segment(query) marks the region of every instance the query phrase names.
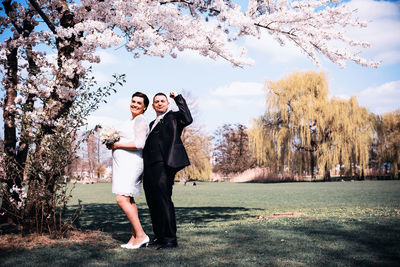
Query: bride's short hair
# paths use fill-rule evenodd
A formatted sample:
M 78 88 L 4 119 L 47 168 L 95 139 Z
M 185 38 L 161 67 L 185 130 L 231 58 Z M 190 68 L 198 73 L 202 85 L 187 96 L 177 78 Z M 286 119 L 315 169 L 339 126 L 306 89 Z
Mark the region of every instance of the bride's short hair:
M 131 100 L 134 97 L 139 97 L 143 98 L 144 102 L 145 108 L 143 112 L 144 113 L 146 111 L 149 104 L 149 100 L 146 94 L 145 94 L 141 92 L 136 92 L 132 95 Z

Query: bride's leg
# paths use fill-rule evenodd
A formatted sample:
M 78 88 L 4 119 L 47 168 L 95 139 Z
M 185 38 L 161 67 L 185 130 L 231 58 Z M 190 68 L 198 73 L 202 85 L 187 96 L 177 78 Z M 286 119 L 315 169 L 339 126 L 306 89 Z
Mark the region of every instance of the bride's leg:
M 131 239 L 130 239 L 128 243 L 134 245 L 141 243 L 146 237 L 147 236 L 143 230 L 143 229 L 139 220 L 137 206 L 133 198 L 126 196 L 121 195 L 117 195 L 117 202 L 126 215 L 132 226 L 133 231 L 133 235 Z
M 130 197 L 122 195 L 118 195 L 117 193 L 117 203 L 119 206 L 124 212 L 128 218 L 128 219 L 131 223 L 132 224 L 130 217 L 134 216 L 134 211 L 132 211 L 132 208 L 130 202 Z M 133 228 L 132 231 L 132 236 L 128 242 L 126 243 L 130 244 L 134 243 L 135 239 L 135 233 Z
M 137 205 L 133 197 L 131 197 L 130 200 L 131 205 L 134 211 L 134 213 L 135 215 L 133 220 L 130 220 L 136 237 L 135 241 L 133 245 L 135 245 L 141 243 L 147 236 L 144 231 L 141 225 L 138 214 L 138 210 Z

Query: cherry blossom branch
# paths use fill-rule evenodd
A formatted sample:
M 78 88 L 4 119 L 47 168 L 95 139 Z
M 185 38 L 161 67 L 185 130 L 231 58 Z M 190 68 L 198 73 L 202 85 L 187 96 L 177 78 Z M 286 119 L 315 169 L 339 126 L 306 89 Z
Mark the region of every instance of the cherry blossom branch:
M 170 4 L 179 3 L 183 3 L 189 6 L 194 7 L 198 9 L 202 9 L 210 11 L 215 12 L 215 14 L 219 14 L 220 12 L 221 11 L 212 7 L 199 4 L 199 2 L 195 3 L 196 2 L 192 2 L 185 0 L 171 0 L 169 1 L 160 1 L 160 5 Z M 193 9 L 189 10 L 192 11 L 192 10 Z
M 12 24 L 14 26 L 18 33 L 22 34 L 22 29 L 16 22 L 16 12 L 15 8 L 13 8 L 11 4 L 11 0 L 4 0 L 3 3 L 5 11 L 8 17 L 9 17 Z
M 29 0 L 29 2 L 34 8 L 42 18 L 51 31 L 52 31 L 55 35 L 57 31 L 55 27 L 52 22 L 51 22 L 47 16 L 43 11 L 39 5 L 35 0 Z

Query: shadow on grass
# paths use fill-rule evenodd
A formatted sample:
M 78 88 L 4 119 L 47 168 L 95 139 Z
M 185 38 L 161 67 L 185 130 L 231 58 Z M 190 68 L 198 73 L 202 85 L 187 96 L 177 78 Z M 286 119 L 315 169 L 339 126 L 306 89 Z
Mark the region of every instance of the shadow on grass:
M 100 230 L 113 238 L 101 240 L 94 244 L 80 244 L 64 245 L 60 244 L 29 250 L 7 252 L 0 249 L 1 265 L 8 266 L 40 266 L 46 263 L 55 266 L 225 266 L 373 266 L 397 266 L 400 261 L 400 218 L 362 218 L 362 220 L 332 218 L 321 220 L 302 217 L 259 220 L 255 219 L 256 210 L 239 207 L 177 207 L 176 211 L 180 246 L 176 249 L 168 251 L 158 251 L 150 248 L 133 251 L 122 250 L 118 246 L 130 238 L 130 226 L 124 214 L 116 204 L 89 204 L 84 206 L 83 212 L 78 222 L 83 229 Z M 146 233 L 152 234 L 148 208 L 141 208 L 139 212 Z
M 276 222 L 272 221 L 263 222 L 265 227 L 244 226 L 236 227 L 230 230 L 231 234 L 214 233 L 232 244 L 233 249 L 237 251 L 237 258 L 245 257 L 249 255 L 259 255 L 265 258 L 267 265 L 299 266 L 297 265 L 319 266 L 400 266 L 400 219 L 388 220 L 350 220 L 339 222 L 334 220 L 308 221 L 303 218 L 286 218 Z M 242 243 L 238 244 L 238 240 L 246 240 L 247 244 Z M 239 248 L 242 246 L 248 249 Z
M 312 240 L 317 240 L 321 244 L 316 244 L 316 249 L 324 250 L 323 258 L 317 260 L 321 265 L 333 262 L 361 266 L 400 266 L 400 220 L 392 219 L 365 218 L 363 219 L 350 219 L 345 222 L 339 222 L 331 220 L 324 221 L 316 227 L 309 225 L 301 225 L 293 227 L 283 227 L 282 231 L 295 232 L 301 234 L 298 236 L 305 236 Z
M 83 229 L 96 230 L 111 233 L 113 238 L 119 241 L 125 241 L 130 238 L 131 232 L 130 224 L 122 210 L 121 210 L 117 204 L 89 204 L 83 206 L 82 215 L 75 222 L 76 226 Z M 175 207 L 178 228 L 179 226 L 194 223 L 197 225 L 204 225 L 210 222 L 222 222 L 239 220 L 245 216 L 252 216 L 252 209 L 249 209 L 241 207 Z M 139 208 L 139 215 L 142 226 L 148 234 L 152 234 L 152 229 L 149 211 L 147 208 Z M 72 206 L 71 210 L 77 209 L 77 206 Z

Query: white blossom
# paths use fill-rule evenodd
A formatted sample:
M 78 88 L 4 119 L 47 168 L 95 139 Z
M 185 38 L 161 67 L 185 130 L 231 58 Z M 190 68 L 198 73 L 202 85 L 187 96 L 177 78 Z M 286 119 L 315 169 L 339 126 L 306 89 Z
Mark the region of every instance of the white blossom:
M 17 104 L 21 103 L 23 98 L 22 97 L 21 95 L 18 95 L 15 99 L 14 101 L 16 105 Z
M 16 208 L 19 210 L 23 208 L 24 207 L 25 199 L 27 198 L 27 194 L 23 187 L 19 187 L 14 184 L 12 188 L 9 190 L 10 194 L 16 193 L 18 195 L 19 199 L 19 201 L 15 201 L 16 200 L 12 197 L 9 198 L 10 203 L 14 203 L 16 202 Z

